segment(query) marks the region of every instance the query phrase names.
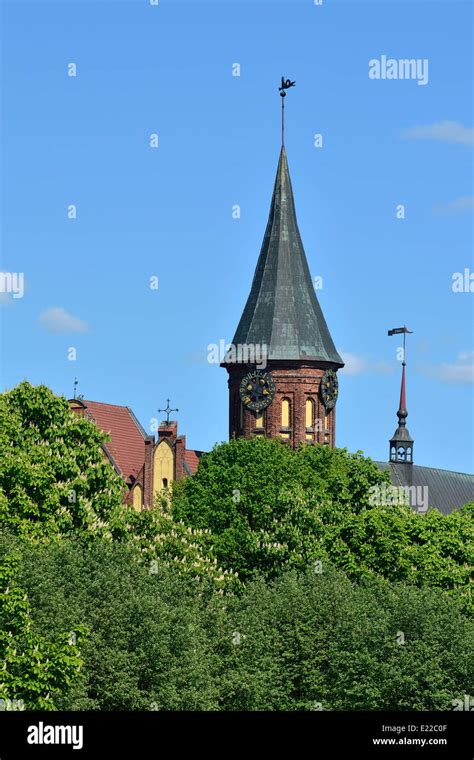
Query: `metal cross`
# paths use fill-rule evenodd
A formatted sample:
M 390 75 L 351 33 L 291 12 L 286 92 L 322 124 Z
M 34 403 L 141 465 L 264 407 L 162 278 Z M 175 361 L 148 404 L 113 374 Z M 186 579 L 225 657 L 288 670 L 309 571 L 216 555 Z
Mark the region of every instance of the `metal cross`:
M 170 408 L 170 400 L 168 397 L 167 402 L 167 407 L 163 409 L 158 409 L 158 412 L 163 412 L 167 414 L 166 424 L 167 423 L 168 425 L 170 420 L 169 418 L 170 412 L 176 411 L 177 413 L 180 409 L 174 409 Z

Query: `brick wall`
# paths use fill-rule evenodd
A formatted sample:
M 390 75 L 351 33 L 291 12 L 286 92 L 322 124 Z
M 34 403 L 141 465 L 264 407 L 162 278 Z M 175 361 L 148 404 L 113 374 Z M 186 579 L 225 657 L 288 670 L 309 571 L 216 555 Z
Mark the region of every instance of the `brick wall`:
M 288 442 L 295 448 L 301 443 L 317 442 L 335 446 L 335 408 L 328 413 L 328 429 L 325 430 L 326 411 L 319 394 L 320 381 L 326 369 L 312 365 L 311 363 L 291 363 L 268 364 L 267 369 L 271 373 L 276 389 L 274 400 L 263 413 L 263 428 L 256 427 L 256 414 L 250 410 L 241 407 L 239 388 L 242 378 L 255 366 L 239 365 L 228 366 L 229 378 L 228 382 L 229 392 L 229 437 L 250 437 L 254 435 L 265 435 L 269 437 L 282 437 L 282 433 L 286 433 Z M 306 399 L 312 399 L 315 406 L 315 424 L 312 432 L 306 428 Z M 290 425 L 288 429 L 283 430 L 281 424 L 281 401 L 286 398 L 290 401 Z M 321 424 L 316 424 L 319 418 Z M 311 442 L 307 437 L 311 436 Z

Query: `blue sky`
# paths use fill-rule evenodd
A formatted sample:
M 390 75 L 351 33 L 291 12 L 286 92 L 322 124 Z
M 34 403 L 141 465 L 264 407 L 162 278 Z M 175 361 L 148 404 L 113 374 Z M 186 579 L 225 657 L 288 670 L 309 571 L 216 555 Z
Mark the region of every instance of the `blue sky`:
M 131 406 L 146 429 L 170 396 L 189 447 L 206 450 L 228 436 L 227 372 L 207 362 L 207 344 L 232 338 L 248 294 L 267 219 L 280 145 L 280 101 L 277 88 L 282 74 L 297 82 L 286 98 L 286 145 L 300 228 L 312 275 L 324 277 L 318 296 L 337 347 L 347 358 L 347 371 L 340 376 L 336 443 L 386 461 L 389 438 L 395 430 L 401 368 L 395 352 L 401 341 L 387 337 L 387 329 L 406 324 L 415 332 L 409 337 L 407 375 L 408 428 L 415 439 L 414 459 L 419 464 L 471 472 L 473 459 L 472 292 L 453 293 L 452 274 L 474 269 L 472 258 L 472 6 L 467 2 L 304 2 L 186 2 L 113 1 L 27 2 L 2 0 L 2 271 L 24 272 L 24 298 L 2 294 L 2 387 L 11 387 L 25 378 L 71 397 L 75 375 L 84 398 Z M 369 60 L 382 57 L 429 59 L 429 81 L 369 79 Z M 77 219 L 68 219 L 68 205 L 77 205 Z M 159 148 L 150 148 L 150 134 L 158 133 Z M 323 134 L 323 148 L 314 147 L 314 134 Z M 395 216 L 398 204 L 405 205 L 405 219 Z M 67 76 L 69 63 L 77 64 L 77 76 Z M 240 205 L 241 219 L 233 219 L 232 205 Z M 149 289 L 152 276 L 159 277 L 159 290 Z M 77 349 L 76 361 L 67 360 L 70 347 Z M 234 63 L 240 64 L 240 76 L 232 76 Z

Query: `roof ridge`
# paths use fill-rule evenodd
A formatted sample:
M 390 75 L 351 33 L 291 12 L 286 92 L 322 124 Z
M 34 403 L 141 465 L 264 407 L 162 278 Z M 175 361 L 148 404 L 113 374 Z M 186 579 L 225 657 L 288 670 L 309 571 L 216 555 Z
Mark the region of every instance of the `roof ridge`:
M 444 468 L 433 467 L 424 465 L 420 465 L 418 464 L 413 466 L 420 468 L 438 471 L 443 472 L 447 472 L 451 474 L 455 474 L 462 475 L 469 477 L 474 477 L 474 473 L 467 473 L 455 470 L 451 470 Z
M 417 469 L 425 469 L 440 472 L 445 472 L 451 474 L 462 475 L 467 477 L 474 478 L 474 474 L 454 470 L 450 470 L 445 468 L 440 468 L 417 464 L 413 463 L 411 466 Z M 389 461 L 375 460 L 371 459 L 373 463 L 379 465 L 383 465 L 389 468 L 396 464 L 400 464 L 400 462 L 394 463 Z
M 124 407 L 129 411 L 130 415 L 135 423 L 139 431 L 142 435 L 145 440 L 149 436 L 139 421 L 132 409 L 128 406 Z
M 72 399 L 75 400 L 83 401 L 81 402 L 88 404 L 86 403 L 99 404 L 105 406 L 111 406 L 123 409 L 126 408 L 130 408 L 126 406 L 128 405 L 118 404 L 114 404 L 107 402 L 97 401 L 89 399 L 83 399 L 85 398 L 81 399 Z

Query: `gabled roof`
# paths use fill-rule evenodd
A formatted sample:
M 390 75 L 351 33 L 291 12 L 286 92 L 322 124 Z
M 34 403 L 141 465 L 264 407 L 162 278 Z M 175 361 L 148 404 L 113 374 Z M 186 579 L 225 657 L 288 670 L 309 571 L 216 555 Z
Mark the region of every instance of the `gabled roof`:
M 185 449 L 183 457 L 183 466 L 185 471 L 187 475 L 194 475 L 196 472 L 198 467 L 199 461 L 203 453 L 203 452 L 195 450 L 191 450 Z
M 282 146 L 279 160 L 267 226 L 249 296 L 233 340 L 234 345 L 263 344 L 267 346 L 267 358 L 275 360 L 310 360 L 327 362 L 340 367 L 345 365 L 337 352 L 330 334 L 315 292 L 297 223 L 294 200 L 285 150 Z
M 85 416 L 89 416 L 101 430 L 109 435 L 111 440 L 104 445 L 123 477 L 128 481 L 137 477 L 145 462 L 145 440 L 147 435 L 130 408 L 122 406 L 80 399 L 85 411 Z
M 462 507 L 465 503 L 474 502 L 474 476 L 469 474 L 403 463 L 375 462 L 381 470 L 390 470 L 391 479 L 394 486 L 404 486 L 427 487 L 427 499 L 429 507 L 435 507 L 443 513 L 448 514 Z

